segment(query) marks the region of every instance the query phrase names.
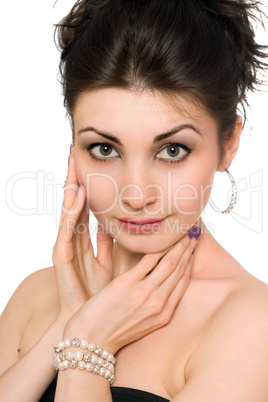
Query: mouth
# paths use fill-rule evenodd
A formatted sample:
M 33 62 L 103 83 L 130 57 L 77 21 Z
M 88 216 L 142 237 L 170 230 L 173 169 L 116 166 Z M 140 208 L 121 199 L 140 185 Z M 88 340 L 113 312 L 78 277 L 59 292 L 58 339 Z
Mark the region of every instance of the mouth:
M 138 233 L 149 232 L 160 228 L 161 224 L 164 220 L 166 218 L 162 219 L 145 219 L 139 220 L 132 218 L 121 218 L 123 219 L 119 219 L 119 220 L 123 227 L 130 231 Z

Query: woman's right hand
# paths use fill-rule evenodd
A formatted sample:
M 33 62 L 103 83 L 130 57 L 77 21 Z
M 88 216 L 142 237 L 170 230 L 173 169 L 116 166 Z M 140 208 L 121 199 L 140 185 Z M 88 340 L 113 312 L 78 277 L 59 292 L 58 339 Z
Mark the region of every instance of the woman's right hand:
M 89 231 L 89 207 L 86 198 L 86 191 L 82 185 L 77 195 L 78 185 L 78 181 L 75 170 L 74 160 L 74 156 L 70 153 L 68 171 L 65 187 L 64 198 L 61 211 L 60 225 L 55 245 L 54 244 L 52 258 L 55 271 L 59 299 L 60 309 L 59 317 L 66 323 L 87 300 L 109 283 L 112 279 L 112 253 L 113 239 L 99 227 L 97 233 L 97 256 L 95 257 Z

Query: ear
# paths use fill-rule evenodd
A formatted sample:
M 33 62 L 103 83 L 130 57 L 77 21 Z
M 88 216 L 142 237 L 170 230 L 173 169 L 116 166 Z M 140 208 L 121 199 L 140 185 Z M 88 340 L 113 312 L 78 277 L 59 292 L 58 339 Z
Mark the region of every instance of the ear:
M 222 172 L 229 168 L 238 150 L 240 142 L 240 137 L 242 132 L 243 126 L 243 120 L 241 116 L 237 116 L 232 135 L 230 139 L 228 141 L 224 146 L 225 154 L 221 162 L 218 167 L 217 171 Z

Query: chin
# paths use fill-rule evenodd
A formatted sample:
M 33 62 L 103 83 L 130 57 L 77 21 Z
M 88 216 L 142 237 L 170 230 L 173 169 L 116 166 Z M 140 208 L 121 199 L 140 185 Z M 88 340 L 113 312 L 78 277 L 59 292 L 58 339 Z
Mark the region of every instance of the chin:
M 119 236 L 116 240 L 119 246 L 124 248 L 130 252 L 140 254 L 145 254 L 158 253 L 163 251 L 167 249 L 179 240 L 184 234 L 179 235 L 175 238 L 173 237 L 169 237 L 166 235 L 157 234 L 151 235 L 146 235 L 132 234 L 130 239 L 130 235 L 124 236 Z

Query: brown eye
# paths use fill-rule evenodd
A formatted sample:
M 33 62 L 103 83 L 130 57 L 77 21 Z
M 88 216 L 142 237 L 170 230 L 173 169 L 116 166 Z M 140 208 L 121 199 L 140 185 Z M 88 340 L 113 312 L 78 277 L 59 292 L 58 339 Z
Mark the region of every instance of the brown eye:
M 100 154 L 103 156 L 110 156 L 111 153 L 113 149 L 111 146 L 107 145 L 101 145 L 99 149 Z
M 178 147 L 173 146 L 169 146 L 168 148 L 167 146 L 167 154 L 172 157 L 177 157 L 180 153 L 180 151 Z
M 111 159 L 119 156 L 119 154 L 111 145 L 103 143 L 104 144 L 93 144 L 91 145 L 87 148 L 89 153 L 94 159 L 103 160 Z
M 185 146 L 180 145 L 176 144 L 170 144 L 163 148 L 162 149 L 162 150 L 155 156 L 161 160 L 171 161 L 175 160 L 174 161 L 182 159 L 186 154 L 190 153 L 190 149 Z

